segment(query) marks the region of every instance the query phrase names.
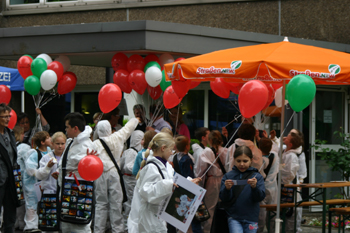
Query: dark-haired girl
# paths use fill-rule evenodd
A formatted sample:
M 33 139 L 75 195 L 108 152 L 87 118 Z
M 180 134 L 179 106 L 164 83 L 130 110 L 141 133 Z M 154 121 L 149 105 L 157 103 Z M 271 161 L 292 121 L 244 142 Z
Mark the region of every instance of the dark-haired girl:
M 259 210 L 260 212 L 259 202 L 265 198 L 265 192 L 264 179 L 257 169 L 251 166 L 253 156 L 249 147 L 241 146 L 235 150 L 234 157 L 234 165 L 232 170 L 224 175 L 221 182 L 220 197 L 224 205 L 227 214 L 230 233 L 256 233 L 258 227 Z M 234 181 L 239 180 L 247 180 L 247 184 L 240 185 Z

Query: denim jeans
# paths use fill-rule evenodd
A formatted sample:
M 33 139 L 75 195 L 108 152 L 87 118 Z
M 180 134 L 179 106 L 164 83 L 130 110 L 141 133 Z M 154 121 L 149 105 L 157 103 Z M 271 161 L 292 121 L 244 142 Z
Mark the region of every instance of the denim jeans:
M 244 220 L 235 220 L 230 217 L 228 219 L 228 224 L 230 233 L 256 233 L 258 228 L 258 223 Z

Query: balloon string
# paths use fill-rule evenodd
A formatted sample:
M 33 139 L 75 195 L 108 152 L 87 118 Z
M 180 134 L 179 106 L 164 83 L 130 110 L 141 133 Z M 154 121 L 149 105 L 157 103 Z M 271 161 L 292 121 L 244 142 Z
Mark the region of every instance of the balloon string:
M 38 101 L 38 106 L 40 106 L 40 104 L 45 95 L 46 91 L 44 91 L 44 92 L 40 98 L 39 103 Z
M 240 111 L 236 106 L 231 100 L 228 101 L 234 106 L 236 110 L 240 113 Z
M 241 115 L 240 115 L 236 117 L 232 120 L 232 121 L 227 124 L 228 125 L 222 126 L 226 128 L 226 127 L 238 119 Z
M 214 160 L 204 173 L 200 178 L 203 179 L 203 178 L 207 173 L 210 169 L 215 163 L 220 156 L 222 154 L 219 154 Z
M 43 102 L 39 108 L 41 108 L 49 102 L 54 99 L 57 95 L 58 94 L 52 94 L 54 95 L 50 97 L 50 98 Z
M 231 137 L 229 141 L 228 141 L 224 147 L 226 148 L 234 137 L 238 131 L 239 129 L 242 125 L 244 121 L 244 117 L 241 123 L 234 133 Z
M 152 126 L 156 118 L 157 120 L 158 116 L 159 114 L 160 116 L 160 112 L 163 106 L 163 103 L 161 103 L 161 105 L 159 100 L 156 105 L 155 114 L 153 115 L 151 120 L 150 121 L 149 127 L 150 126 Z
M 278 107 L 276 106 L 273 110 L 268 116 L 270 116 L 276 111 Z
M 38 108 L 40 108 L 48 102 L 48 99 L 52 97 L 52 95 L 56 95 L 51 93 L 50 94 L 47 98 L 46 96 L 46 98 L 43 102 L 42 99 L 40 100 L 39 105 L 40 107 Z M 41 102 L 41 106 L 40 104 Z
M 283 137 L 285 131 L 290 123 L 292 119 L 295 114 L 295 111 L 293 111 L 293 113 L 288 122 L 283 131 L 280 135 Z
M 153 113 L 148 126 L 152 126 L 154 122 L 157 117 L 158 111 L 158 101 L 156 104 L 156 107 L 154 111 L 154 115 Z
M 33 101 L 36 108 L 37 108 L 37 106 L 34 95 L 32 95 Z
M 179 112 L 181 103 L 181 101 L 178 105 L 177 117 L 176 120 L 174 137 L 175 139 L 175 135 L 177 134 L 177 129 L 179 117 Z

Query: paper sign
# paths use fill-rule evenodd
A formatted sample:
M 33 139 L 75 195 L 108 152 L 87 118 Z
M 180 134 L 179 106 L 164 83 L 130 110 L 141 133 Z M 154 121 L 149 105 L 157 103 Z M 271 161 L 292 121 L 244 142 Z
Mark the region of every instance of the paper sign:
M 38 201 L 38 203 L 41 199 L 42 194 L 41 189 L 40 185 L 41 187 L 41 182 L 38 182 L 34 184 L 34 188 Z
M 232 180 L 234 185 L 244 185 L 248 184 L 248 180 Z
M 324 123 L 332 123 L 332 110 L 324 110 Z
M 183 232 L 187 232 L 187 231 L 198 208 L 207 190 L 199 186 L 188 180 L 182 176 L 176 173 L 174 177 L 174 182 L 180 187 L 175 189 L 172 195 L 164 201 L 159 210 L 158 216 L 167 222 Z

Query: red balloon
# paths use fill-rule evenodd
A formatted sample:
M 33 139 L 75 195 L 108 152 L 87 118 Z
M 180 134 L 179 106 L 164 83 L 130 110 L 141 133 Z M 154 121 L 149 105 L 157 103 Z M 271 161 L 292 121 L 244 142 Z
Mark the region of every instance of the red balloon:
M 122 98 L 122 92 L 118 85 L 117 85 L 113 83 L 109 83 L 107 84 L 106 84 L 100 89 L 98 97 L 99 106 L 102 112 L 104 113 L 108 113 L 115 109 L 119 104 Z
M 17 116 L 16 112 L 12 109 L 11 108 L 10 116 L 11 116 L 10 120 L 8 124 L 8 128 L 13 129 L 15 126 L 17 122 Z
M 181 57 L 179 58 L 178 58 L 173 62 L 182 61 L 180 60 L 185 60 L 185 58 Z
M 116 71 L 117 71 L 121 69 L 126 70 L 127 70 L 127 62 L 128 58 L 125 54 L 121 53 L 116 53 L 113 57 L 111 61 L 112 66 L 115 72 Z
M 160 66 L 160 61 L 158 57 L 159 56 L 157 56 L 154 54 L 150 54 L 146 56 L 144 60 L 146 65 L 148 63 L 151 61 L 156 61 Z
M 132 89 L 136 91 L 138 94 L 143 95 L 148 85 L 148 84 L 145 79 L 145 74 L 143 71 L 139 70 L 133 70 L 129 75 L 128 80 L 130 85 Z
M 66 94 L 72 91 L 75 87 L 77 82 L 77 78 L 75 74 L 72 72 L 64 72 L 62 78 L 58 83 L 57 92 L 62 95 L 62 94 Z
M 241 89 L 243 85 L 244 84 L 238 83 L 236 84 L 239 84 L 235 86 L 235 85 L 232 84 L 234 83 L 230 83 L 230 90 L 234 93 L 238 95 L 239 94 Z
M 192 89 L 198 86 L 201 82 L 191 81 L 190 89 Z
M 283 84 L 271 84 L 274 90 L 276 90 L 283 86 Z
M 33 60 L 31 57 L 27 56 L 21 56 L 17 63 L 17 68 L 19 72 L 23 79 L 25 79 L 29 76 L 33 75 L 32 71 L 31 70 L 31 64 Z
M 162 94 L 162 90 L 160 86 L 159 85 L 155 87 L 152 87 L 148 85 L 147 88 L 149 94 L 153 100 L 157 100 L 161 95 Z
M 230 95 L 230 91 L 229 87 L 226 82 L 224 82 L 223 78 L 216 78 L 215 81 L 211 81 L 210 84 L 210 86 L 213 92 L 220 97 L 225 99 L 229 98 Z
M 132 90 L 131 86 L 130 85 L 128 80 L 129 74 L 129 72 L 125 70 L 121 69 L 117 71 L 116 71 L 113 77 L 113 79 L 114 83 L 118 85 L 120 87 L 121 91 L 129 94 Z
M 275 91 L 272 86 L 272 84 L 267 84 L 266 87 L 267 85 L 268 93 L 268 99 L 265 106 L 262 108 L 265 109 L 270 106 L 270 105 L 273 101 L 275 97 Z
M 191 84 L 191 80 L 187 79 L 182 79 L 184 80 L 172 81 L 172 86 L 174 90 L 179 98 L 183 98 L 187 93 L 190 88 Z
M 11 92 L 9 88 L 5 85 L 0 85 L 0 103 L 4 103 L 9 104 L 9 103 L 11 99 Z
M 62 79 L 64 71 L 64 67 L 63 67 L 62 63 L 61 63 L 58 61 L 54 61 L 49 64 L 48 65 L 47 69 L 49 70 L 53 70 L 56 73 L 57 77 L 57 81 L 60 81 Z
M 179 98 L 175 92 L 173 88 L 173 86 L 168 86 L 163 95 L 163 102 L 166 109 L 170 109 L 175 107 L 181 102 L 182 98 Z
M 131 72 L 135 70 L 144 70 L 145 64 L 146 64 L 144 60 L 140 55 L 136 54 L 135 54 L 128 58 L 127 63 L 127 69 L 130 73 Z
M 238 100 L 239 107 L 241 112 L 242 116 L 246 118 L 249 118 L 254 116 L 262 110 L 266 103 L 268 98 L 268 90 L 265 84 L 262 82 L 258 80 L 251 80 L 244 84 L 239 93 Z
M 103 171 L 103 164 L 100 158 L 94 155 L 88 155 L 83 158 L 80 161 L 78 165 L 78 171 L 80 176 L 85 180 L 89 181 L 93 181 L 97 179 L 102 175 Z

